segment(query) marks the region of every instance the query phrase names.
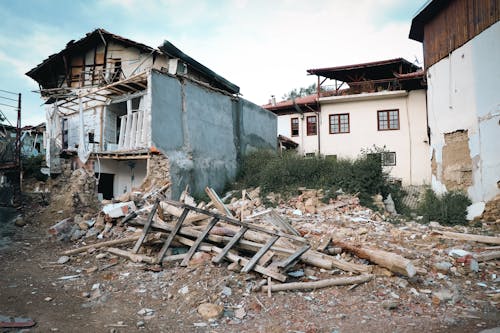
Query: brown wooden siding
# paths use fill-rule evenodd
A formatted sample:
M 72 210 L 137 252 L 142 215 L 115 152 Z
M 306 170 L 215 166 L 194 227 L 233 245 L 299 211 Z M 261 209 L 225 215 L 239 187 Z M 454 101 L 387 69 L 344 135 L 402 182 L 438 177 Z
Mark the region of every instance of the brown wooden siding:
M 500 20 L 500 0 L 451 0 L 447 6 L 434 17 L 425 24 L 423 46 L 425 63 L 425 67 L 427 68 L 444 58 L 454 50 L 458 48 L 490 26 Z

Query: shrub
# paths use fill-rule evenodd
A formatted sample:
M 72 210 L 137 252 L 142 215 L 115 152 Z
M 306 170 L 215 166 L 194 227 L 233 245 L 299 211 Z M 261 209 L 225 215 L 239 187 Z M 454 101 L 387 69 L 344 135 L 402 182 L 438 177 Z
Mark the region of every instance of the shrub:
M 442 224 L 453 225 L 467 223 L 466 217 L 467 213 L 467 207 L 471 204 L 471 200 L 463 193 L 456 191 L 451 191 L 439 196 L 433 191 L 431 189 L 427 189 L 425 193 L 422 201 L 417 210 L 418 214 L 423 216 L 423 222 L 437 221 Z
M 385 197 L 391 192 L 396 205 L 396 209 L 401 209 L 402 205 L 401 201 L 402 195 L 400 186 L 389 182 L 388 175 L 384 172 L 378 155 L 370 155 L 366 154 L 354 160 L 346 159 L 327 159 L 315 157 L 302 157 L 293 152 L 287 152 L 281 156 L 268 151 L 257 151 L 245 157 L 239 173 L 236 188 L 240 188 L 260 186 L 264 194 L 271 192 L 281 192 L 284 196 L 294 194 L 298 187 L 317 188 L 322 188 L 333 195 L 337 190 L 341 189 L 345 192 L 359 195 L 361 203 L 366 206 L 372 206 L 371 196 L 381 192 Z

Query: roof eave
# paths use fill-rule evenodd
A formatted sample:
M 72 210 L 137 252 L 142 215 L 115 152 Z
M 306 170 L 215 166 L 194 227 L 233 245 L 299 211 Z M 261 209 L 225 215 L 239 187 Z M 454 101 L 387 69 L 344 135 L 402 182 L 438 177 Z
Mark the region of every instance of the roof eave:
M 161 51 L 171 57 L 178 58 L 190 65 L 195 69 L 208 77 L 212 79 L 224 88 L 224 89 L 233 94 L 238 94 L 240 90 L 239 86 L 237 86 L 200 63 L 181 51 L 171 43 L 169 41 L 165 40 L 163 44 L 159 48 Z

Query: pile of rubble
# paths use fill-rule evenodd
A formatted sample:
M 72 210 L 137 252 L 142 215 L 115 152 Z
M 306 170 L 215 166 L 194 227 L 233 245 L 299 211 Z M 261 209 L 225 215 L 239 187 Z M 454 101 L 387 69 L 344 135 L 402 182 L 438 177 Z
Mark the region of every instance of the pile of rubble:
M 49 229 L 50 233 L 58 238 L 81 242 L 76 249 L 66 251 L 64 255 L 73 255 L 98 249 L 139 262 L 160 265 L 172 261 L 180 261 L 183 266 L 190 265 L 191 261 L 211 260 L 219 264 L 223 259 L 232 262 L 230 269 L 248 273 L 251 269 L 268 278 L 258 285 L 264 290 L 308 289 L 348 283 L 356 284 L 373 279 L 373 274 L 385 276 L 399 275 L 411 278 L 448 273 L 459 276 L 482 272 L 481 276 L 494 283 L 499 282 L 495 272 L 500 252 L 497 247 L 479 247 L 478 243 L 454 245 L 445 239 L 466 239 L 481 243 L 500 244 L 500 237 L 467 234 L 467 227 L 445 228 L 434 222 L 428 226 L 409 221 L 399 227 L 384 221 L 385 215 L 360 206 L 357 197 L 340 193 L 325 204 L 322 190 L 300 189 L 300 195 L 287 200 L 271 193 L 265 200 L 276 202 L 277 208 L 267 209 L 262 203 L 259 188 L 229 193 L 221 200 L 212 189 L 206 188 L 211 202 L 196 204 L 186 189 L 178 202 L 165 199 L 163 193 L 170 187 L 166 184 L 146 192 L 135 192 L 122 197 L 127 201 L 107 204 L 97 215 L 79 215 L 60 221 Z M 312 282 L 301 282 L 300 270 L 306 266 L 321 270 L 326 278 L 332 271 L 341 276 L 335 279 L 327 278 Z M 129 246 L 135 242 L 133 250 L 123 250 L 112 246 Z M 100 240 L 114 239 L 89 245 L 85 244 L 96 238 Z M 300 273 L 291 274 L 298 268 Z M 280 282 L 272 283 L 271 278 Z

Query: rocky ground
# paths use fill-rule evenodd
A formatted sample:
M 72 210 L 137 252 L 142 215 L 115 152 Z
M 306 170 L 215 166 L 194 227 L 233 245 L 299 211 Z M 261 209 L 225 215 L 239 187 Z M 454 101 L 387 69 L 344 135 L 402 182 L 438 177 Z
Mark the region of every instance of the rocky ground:
M 61 241 L 47 232 L 49 227 L 67 215 L 52 208 L 41 215 L 35 206 L 25 210 L 24 226 L 12 228 L 13 221 L 2 223 L 2 237 L 4 246 L 0 247 L 0 319 L 15 317 L 31 318 L 37 324 L 25 332 L 244 332 L 478 332 L 500 326 L 499 304 L 500 298 L 498 259 L 480 261 L 476 255 L 498 251 L 498 245 L 444 238 L 438 231 L 447 231 L 498 236 L 490 225 L 448 228 L 435 223 L 430 226 L 413 222 L 390 222 L 388 217 L 359 206 L 357 199 L 348 196 L 340 197 L 326 205 L 319 201 L 320 193 L 304 192 L 301 196 L 285 201 L 281 200 L 276 209 L 279 215 L 288 220 L 312 245 L 341 260 L 370 267 L 375 277 L 368 282 L 357 285 L 337 286 L 314 290 L 268 292 L 254 291 L 264 277 L 256 272 L 241 273 L 227 262 L 212 264 L 210 254 L 199 256 L 186 267 L 181 267 L 178 261 L 164 263 L 163 267 L 134 262 L 115 256 L 101 249 L 91 249 L 79 254 L 63 256 L 63 251 L 109 239 L 134 235 L 134 228 L 116 225 L 116 221 L 104 221 L 98 233 L 92 233 L 97 218 L 88 214 L 78 217 L 70 236 Z M 414 277 L 407 277 L 338 249 L 332 240 L 339 239 L 380 249 L 410 259 L 419 271 Z M 298 263 L 291 272 L 290 281 L 303 282 L 319 281 L 335 277 L 356 275 L 336 268 L 326 269 Z M 247 199 L 235 200 L 229 205 L 235 215 L 250 216 L 262 209 L 262 200 L 256 195 L 249 195 Z M 152 245 L 143 250 L 155 252 L 159 249 Z M 124 244 L 122 248 L 130 248 L 132 244 Z M 17 331 L 5 328 L 2 332 Z

